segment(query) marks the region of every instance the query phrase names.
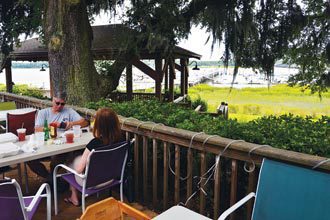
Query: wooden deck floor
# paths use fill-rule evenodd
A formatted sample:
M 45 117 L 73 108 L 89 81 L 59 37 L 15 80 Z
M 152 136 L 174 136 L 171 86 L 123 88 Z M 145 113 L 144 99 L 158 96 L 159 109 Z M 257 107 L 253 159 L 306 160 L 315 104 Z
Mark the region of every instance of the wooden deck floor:
M 59 195 L 59 213 L 56 217 L 52 209 L 52 220 L 75 220 L 81 216 L 81 207 L 76 207 L 72 205 L 65 203 L 63 199 L 70 194 L 69 190 L 65 192 L 60 194 Z M 25 194 L 25 184 L 21 184 L 22 191 L 24 196 L 28 195 L 34 195 L 40 186 L 45 180 L 41 178 L 37 177 L 37 175 L 33 173 L 28 169 L 29 186 L 30 192 L 29 194 Z M 44 198 L 39 208 L 33 219 L 34 220 L 46 220 L 46 201 Z M 86 207 L 94 203 L 102 200 L 109 197 L 109 192 L 104 192 L 99 195 L 99 197 L 94 196 L 94 195 L 86 198 Z M 128 204 L 139 210 L 143 212 L 147 215 L 154 218 L 157 214 L 151 210 L 149 210 L 145 207 L 141 206 L 140 204 L 134 203 Z M 15 170 L 7 173 L 6 174 L 7 177 L 17 179 L 17 171 Z M 112 192 L 112 196 L 117 199 L 119 199 L 119 194 L 116 190 Z M 52 208 L 54 207 L 53 200 L 52 196 Z

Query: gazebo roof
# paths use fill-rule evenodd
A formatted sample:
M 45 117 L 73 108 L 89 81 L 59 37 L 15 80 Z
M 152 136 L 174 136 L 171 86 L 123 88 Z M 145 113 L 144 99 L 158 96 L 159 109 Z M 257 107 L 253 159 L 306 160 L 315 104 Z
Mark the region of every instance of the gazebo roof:
M 121 53 L 125 53 L 127 50 L 128 41 L 130 37 L 134 36 L 135 31 L 123 25 L 120 25 L 110 25 L 92 26 L 93 32 L 92 51 L 94 55 L 94 59 L 99 60 L 110 60 L 114 59 Z M 22 42 L 20 47 L 15 47 L 13 51 L 10 54 L 10 59 L 18 61 L 48 61 L 48 52 L 46 47 L 40 42 L 38 38 L 33 38 Z M 174 50 L 174 58 L 193 58 L 200 59 L 202 56 L 193 52 L 180 47 L 176 46 Z M 150 51 L 145 48 L 139 50 L 139 55 L 140 59 L 153 59 L 160 56 L 161 58 L 164 49 L 160 48 Z

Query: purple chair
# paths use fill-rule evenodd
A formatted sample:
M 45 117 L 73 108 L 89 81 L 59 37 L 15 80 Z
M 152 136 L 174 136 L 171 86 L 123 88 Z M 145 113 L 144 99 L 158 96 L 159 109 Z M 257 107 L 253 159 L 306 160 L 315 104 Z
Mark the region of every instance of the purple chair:
M 47 197 L 47 220 L 51 220 L 51 193 L 49 185 L 45 183 L 41 185 L 35 196 L 23 197 L 20 186 L 15 179 L 7 179 L 3 180 L 0 180 L 0 219 L 3 220 L 31 220 L 36 211 L 43 197 Z M 45 189 L 46 189 L 46 193 L 42 194 Z
M 58 212 L 57 193 L 57 177 L 62 177 L 66 181 L 73 187 L 82 193 L 81 200 L 82 198 L 82 212 L 86 211 L 85 210 L 85 197 L 97 193 L 102 190 L 111 188 L 120 185 L 120 193 L 121 201 L 123 201 L 123 182 L 124 172 L 128 154 L 128 149 L 131 143 L 130 141 L 125 141 L 112 145 L 103 147 L 96 150 L 92 150 L 87 160 L 85 171 L 83 174 L 79 174 L 73 169 L 65 165 L 61 164 L 56 166 L 53 172 L 54 193 L 55 213 L 56 216 Z M 61 167 L 68 171 L 68 173 L 62 174 L 57 174 L 57 170 Z M 82 186 L 77 183 L 75 179 L 75 175 L 80 177 L 83 181 Z

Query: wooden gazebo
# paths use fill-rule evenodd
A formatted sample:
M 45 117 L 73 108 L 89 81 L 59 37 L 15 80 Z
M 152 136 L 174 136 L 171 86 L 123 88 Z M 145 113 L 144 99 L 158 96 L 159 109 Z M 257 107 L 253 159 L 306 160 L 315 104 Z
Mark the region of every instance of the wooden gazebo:
M 132 66 L 134 66 L 150 77 L 155 81 L 155 96 L 160 99 L 161 97 L 161 87 L 164 78 L 164 87 L 169 95 L 168 99 L 172 101 L 174 97 L 174 89 L 175 69 L 181 72 L 181 79 L 180 83 L 181 95 L 187 94 L 188 90 L 188 70 L 189 58 L 201 59 L 201 55 L 192 52 L 183 48 L 176 46 L 171 60 L 164 56 L 164 49 L 160 48 L 155 48 L 152 51 L 146 48 L 139 49 L 139 55 L 134 57 L 128 61 L 126 68 L 126 88 L 128 100 L 132 98 L 133 91 L 132 74 Z M 124 58 L 123 54 L 129 53 L 128 41 L 130 36 L 134 35 L 134 31 L 122 25 L 116 24 L 118 25 L 109 25 L 93 26 L 93 35 L 92 50 L 95 60 L 115 60 Z M 42 45 L 38 38 L 34 38 L 22 42 L 20 47 L 15 48 L 11 53 L 5 64 L 4 68 L 6 73 L 6 84 L 8 92 L 12 92 L 12 88 L 13 84 L 12 80 L 11 61 L 48 61 L 48 52 L 46 47 Z M 155 68 L 153 69 L 142 61 L 147 59 L 155 61 Z M 175 63 L 175 60 L 179 60 L 179 64 Z M 52 91 L 52 85 L 50 87 Z

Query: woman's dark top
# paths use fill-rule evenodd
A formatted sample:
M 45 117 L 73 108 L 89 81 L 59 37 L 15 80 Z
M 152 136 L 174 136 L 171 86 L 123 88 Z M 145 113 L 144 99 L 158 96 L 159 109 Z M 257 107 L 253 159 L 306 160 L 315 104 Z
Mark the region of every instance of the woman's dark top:
M 104 145 L 101 139 L 97 138 L 93 138 L 86 146 L 86 148 L 90 151 L 94 150 L 93 149 L 97 150 L 95 149 L 101 148 L 106 146 L 108 145 Z M 125 140 L 123 137 L 122 137 L 120 141 L 119 142 L 115 142 L 118 143 Z
M 86 146 L 86 148 L 90 151 L 94 150 L 92 149 L 96 149 L 102 147 L 104 147 L 105 146 L 102 141 L 98 138 L 93 138 Z

